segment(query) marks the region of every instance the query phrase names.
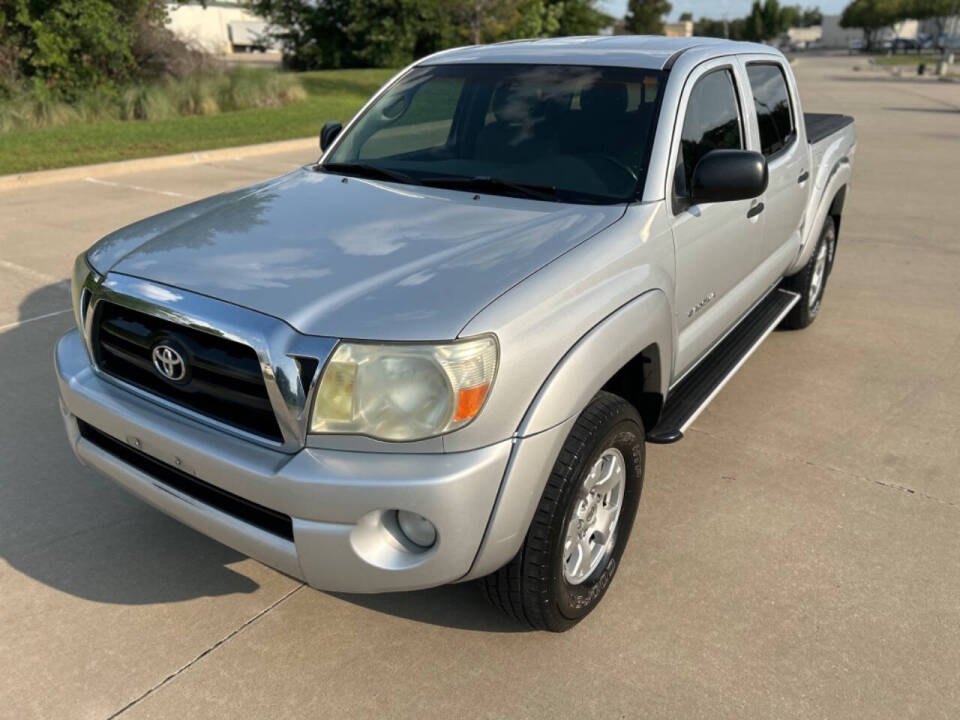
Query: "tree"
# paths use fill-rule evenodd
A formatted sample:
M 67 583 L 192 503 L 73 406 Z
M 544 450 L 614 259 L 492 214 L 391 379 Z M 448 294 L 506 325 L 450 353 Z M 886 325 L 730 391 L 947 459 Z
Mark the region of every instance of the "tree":
M 719 20 L 707 18 L 702 18 L 694 23 L 694 34 L 698 36 L 708 37 L 727 38 L 735 40 L 742 40 L 746 39 L 746 18 L 739 18 L 731 20 Z
M 797 27 L 802 25 L 803 13 L 801 6 L 785 6 L 780 9 L 782 25 L 786 28 Z
M 548 6 L 555 6 L 563 8 L 558 17 L 558 25 L 555 32 L 555 36 L 594 35 L 604 28 L 610 26 L 613 22 L 613 18 L 605 13 L 598 9 L 598 0 L 548 0 Z
M 399 67 L 430 53 L 458 45 L 485 43 L 517 38 L 596 33 L 612 20 L 597 8 L 598 0 L 246 0 L 253 11 L 267 18 L 273 29 L 271 33 L 284 50 L 286 64 L 293 69 L 364 66 Z
M 823 15 L 819 8 L 815 7 L 805 9 L 801 21 L 801 25 L 804 27 L 818 26 L 823 24 Z
M 781 25 L 786 28 L 793 27 L 808 27 L 822 25 L 822 14 L 819 8 L 813 7 L 804 8 L 800 5 L 793 5 L 791 6 L 784 6 L 781 11 Z
M 27 90 L 38 96 L 71 101 L 84 91 L 94 88 L 108 94 L 131 80 L 146 79 L 173 71 L 168 54 L 190 55 L 190 51 L 163 27 L 167 14 L 164 0 L 0 0 L 0 97 Z
M 702 18 L 694 22 L 694 36 L 725 38 L 725 21 L 706 18 Z
M 682 22 L 687 21 L 693 21 L 693 16 L 692 12 L 686 11 L 679 16 L 678 20 Z
M 939 45 L 947 30 L 947 24 L 951 18 L 960 14 L 960 0 L 908 0 L 906 14 L 917 19 L 933 19 L 937 28 L 935 42 Z
M 906 0 L 854 0 L 844 9 L 840 22 L 841 26 L 847 28 L 861 28 L 864 34 L 865 46 L 868 51 L 873 49 L 880 34 L 883 30 L 892 26 L 909 15 L 909 8 Z
M 747 17 L 745 23 L 745 38 L 750 41 L 759 42 L 763 40 L 765 31 L 762 6 L 759 0 L 755 0 L 751 8 L 751 12 Z
M 300 0 L 250 0 L 249 5 L 252 11 L 267 19 L 272 28 L 271 36 L 278 41 L 284 51 L 286 63 L 293 69 L 300 70 L 319 67 L 350 67 L 363 63 L 357 55 L 353 39 L 347 31 L 353 20 L 350 0 L 318 0 L 311 2 Z
M 624 21 L 624 27 L 628 33 L 637 34 L 663 34 L 663 16 L 669 14 L 672 8 L 671 4 L 665 0 L 628 0 L 628 11 Z
M 781 8 L 776 0 L 766 0 L 761 4 L 760 0 L 755 0 L 745 22 L 745 39 L 757 42 L 761 42 L 775 38 L 782 34 L 789 26 L 793 15 L 793 9 Z

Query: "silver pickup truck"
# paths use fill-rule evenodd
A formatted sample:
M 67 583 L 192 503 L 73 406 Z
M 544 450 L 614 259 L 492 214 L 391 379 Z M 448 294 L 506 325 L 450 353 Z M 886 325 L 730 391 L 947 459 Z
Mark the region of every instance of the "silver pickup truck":
M 55 358 L 67 434 L 79 459 L 171 516 L 318 589 L 363 593 L 405 590 L 476 579 L 494 603 L 523 623 L 557 632 L 570 628 L 595 607 L 611 583 L 635 519 L 644 475 L 645 442 L 673 443 L 774 327 L 803 328 L 816 318 L 832 266 L 856 141 L 851 117 L 804 114 L 789 62 L 771 47 L 702 38 L 594 37 L 516 42 L 451 50 L 425 58 L 399 73 L 346 126 L 324 125 L 321 160 L 282 177 L 181 207 L 113 232 L 77 259 L 72 283 L 77 327 L 59 340 Z

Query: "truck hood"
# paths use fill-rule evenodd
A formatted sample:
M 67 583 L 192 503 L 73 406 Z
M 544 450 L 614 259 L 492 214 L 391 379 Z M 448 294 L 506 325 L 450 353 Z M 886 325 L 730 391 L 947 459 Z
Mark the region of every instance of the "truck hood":
M 438 340 L 455 338 L 473 315 L 511 286 L 623 216 L 624 206 L 572 205 L 386 183 L 322 173 L 305 168 L 273 181 L 200 201 L 139 222 L 105 237 L 87 255 L 97 271 L 122 273 L 214 297 L 282 319 L 303 333 L 336 337 L 389 340 Z

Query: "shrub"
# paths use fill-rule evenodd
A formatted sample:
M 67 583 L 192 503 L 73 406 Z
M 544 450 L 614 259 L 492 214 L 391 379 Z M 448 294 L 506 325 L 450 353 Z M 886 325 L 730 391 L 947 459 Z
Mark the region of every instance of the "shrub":
M 45 91 L 52 99 L 69 99 L 77 92 L 106 83 L 123 82 L 131 77 L 136 68 L 131 49 L 131 30 L 117 6 L 106 0 L 58 0 L 54 2 L 35 3 L 28 0 L 0 0 L 0 45 L 13 51 L 3 62 L 4 83 L 8 93 L 17 93 L 18 85 L 31 88 L 36 96 Z
M 169 78 L 151 83 L 131 84 L 116 92 L 101 88 L 82 93 L 71 103 L 52 98 L 49 94 L 22 92 L 6 100 L 0 100 L 0 133 L 17 129 L 45 127 L 101 120 L 162 120 L 184 115 L 207 115 L 250 108 L 278 106 L 306 99 L 306 93 L 296 76 L 260 69 L 237 68 L 228 72 L 220 71 L 197 72 L 180 79 Z

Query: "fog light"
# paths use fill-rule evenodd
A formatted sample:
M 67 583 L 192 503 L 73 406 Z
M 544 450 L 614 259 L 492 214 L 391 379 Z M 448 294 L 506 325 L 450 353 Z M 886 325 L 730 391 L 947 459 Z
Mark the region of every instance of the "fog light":
M 406 537 L 413 543 L 418 546 L 425 548 L 431 547 L 436 542 L 436 528 L 429 520 L 418 514 L 404 510 L 397 510 L 397 517 L 398 525 Z

